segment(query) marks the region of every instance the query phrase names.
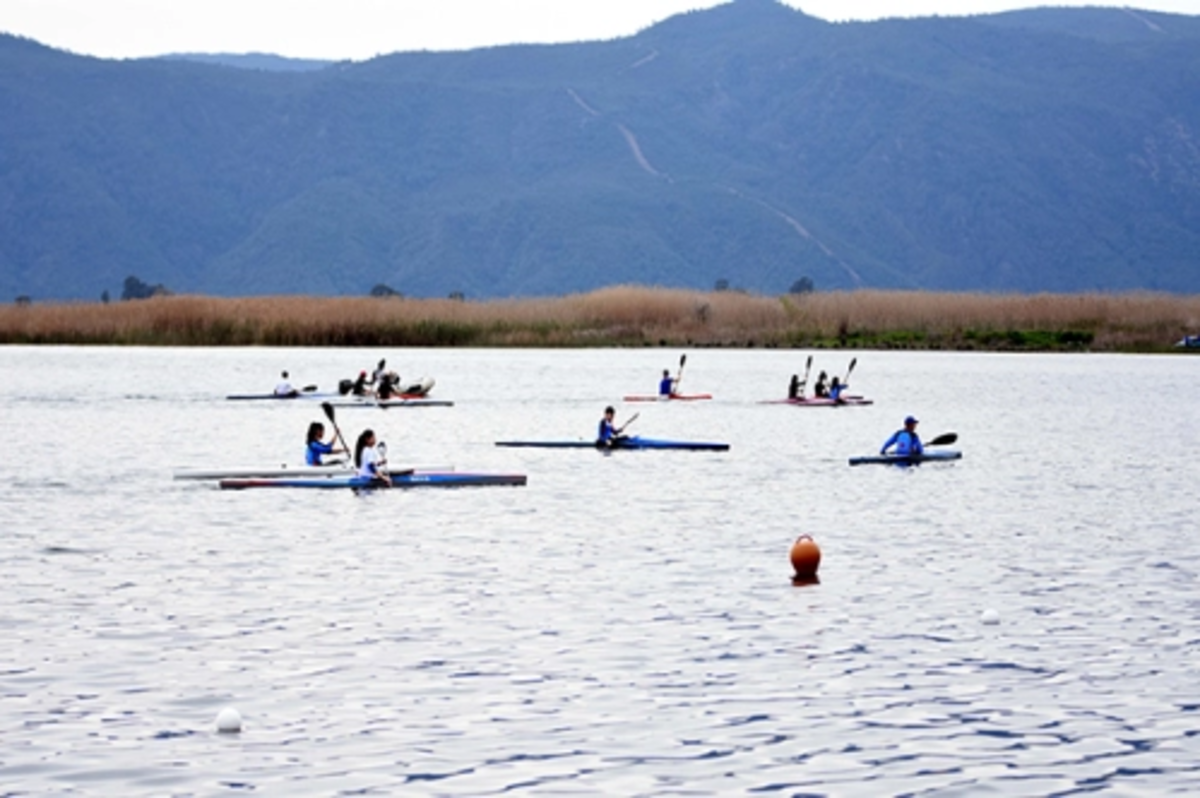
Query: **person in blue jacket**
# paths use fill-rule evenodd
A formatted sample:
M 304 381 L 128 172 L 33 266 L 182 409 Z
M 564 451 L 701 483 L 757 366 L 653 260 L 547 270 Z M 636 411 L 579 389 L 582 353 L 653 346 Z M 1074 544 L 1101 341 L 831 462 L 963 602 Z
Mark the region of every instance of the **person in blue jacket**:
M 660 381 L 658 392 L 660 398 L 667 398 L 674 394 L 676 381 L 670 376 L 669 370 L 664 369 L 662 377 Z
M 881 456 L 888 454 L 888 449 L 895 446 L 895 454 L 901 456 L 921 455 L 923 451 L 923 446 L 916 432 L 916 427 L 919 422 L 915 417 L 909 416 L 904 419 L 904 428 L 896 432 L 885 442 L 880 451 Z
M 322 458 L 327 455 L 343 453 L 343 449 L 334 447 L 331 443 L 327 443 L 322 440 L 325 433 L 325 427 L 319 422 L 312 422 L 308 428 L 305 461 L 308 466 L 320 466 L 324 464 Z
M 841 383 L 838 377 L 834 376 L 831 381 L 829 387 L 828 398 L 836 402 L 845 402 L 841 399 L 841 395 L 847 386 Z
M 599 424 L 596 445 L 611 448 L 619 445 L 626 437 L 621 434 L 629 422 L 619 428 L 614 426 L 615 409 L 611 405 L 605 408 L 603 416 Z

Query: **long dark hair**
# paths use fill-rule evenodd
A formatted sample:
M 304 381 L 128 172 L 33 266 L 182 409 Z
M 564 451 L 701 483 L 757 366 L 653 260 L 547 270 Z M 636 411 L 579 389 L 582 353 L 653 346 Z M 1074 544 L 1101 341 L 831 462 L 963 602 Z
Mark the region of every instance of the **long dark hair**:
M 355 451 L 355 461 L 356 467 L 361 468 L 362 464 L 362 452 L 370 445 L 366 442 L 374 436 L 373 429 L 365 429 L 359 436 L 356 442 Z
M 312 422 L 308 428 L 307 437 L 307 444 L 311 444 L 316 441 L 320 440 L 324 433 L 324 427 L 322 423 L 318 422 Z

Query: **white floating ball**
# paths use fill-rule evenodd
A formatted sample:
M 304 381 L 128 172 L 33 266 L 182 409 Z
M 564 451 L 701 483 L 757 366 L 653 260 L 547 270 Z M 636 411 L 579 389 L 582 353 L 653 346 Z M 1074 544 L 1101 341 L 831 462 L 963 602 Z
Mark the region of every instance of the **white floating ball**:
M 242 718 L 237 709 L 230 707 L 226 707 L 219 712 L 216 721 L 218 731 L 222 733 L 239 733 L 242 729 Z
M 1000 621 L 1000 615 L 995 609 L 986 609 L 981 613 L 980 620 L 983 625 L 998 625 Z

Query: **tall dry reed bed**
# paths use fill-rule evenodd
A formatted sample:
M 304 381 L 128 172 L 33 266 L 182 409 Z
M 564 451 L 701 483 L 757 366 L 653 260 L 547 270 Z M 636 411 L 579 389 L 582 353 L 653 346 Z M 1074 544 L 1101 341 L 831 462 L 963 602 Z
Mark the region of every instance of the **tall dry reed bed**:
M 1200 330 L 1200 297 L 1154 294 L 1004 295 L 863 291 L 765 297 L 735 292 L 703 292 L 627 286 L 562 297 L 474 302 L 429 299 L 276 297 L 232 299 L 180 295 L 108 304 L 52 304 L 0 307 L 0 343 L 199 345 L 365 346 L 523 346 L 656 345 L 986 349 L 1080 349 L 1114 351 L 1162 351 L 1184 334 Z

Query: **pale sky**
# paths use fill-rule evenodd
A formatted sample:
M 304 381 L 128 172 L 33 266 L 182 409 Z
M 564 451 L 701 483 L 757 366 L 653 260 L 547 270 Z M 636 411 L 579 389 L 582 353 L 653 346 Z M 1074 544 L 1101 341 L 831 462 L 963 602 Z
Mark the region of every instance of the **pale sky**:
M 263 52 L 293 57 L 361 60 L 396 51 L 467 49 L 500 44 L 560 42 L 605 39 L 628 35 L 677 13 L 721 4 L 722 0 L 0 0 L 0 32 L 22 35 L 59 49 L 107 58 L 131 58 L 182 52 L 234 53 Z M 936 15 L 957 16 L 1040 6 L 1123 6 L 1200 16 L 1200 0 L 888 0 L 787 0 L 787 4 L 821 19 L 836 21 Z

